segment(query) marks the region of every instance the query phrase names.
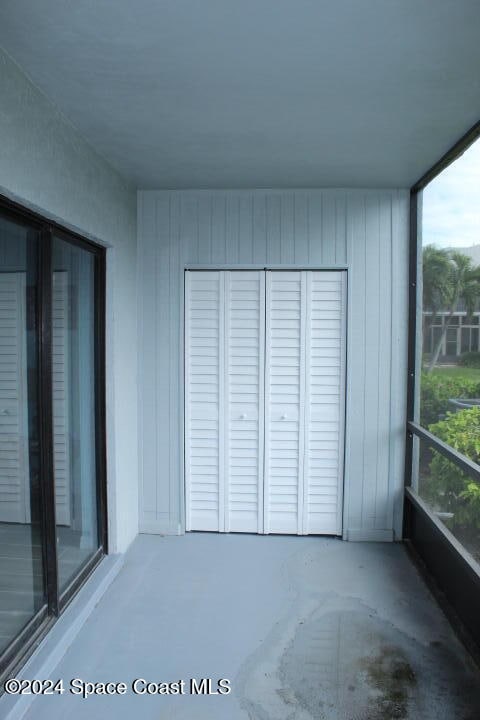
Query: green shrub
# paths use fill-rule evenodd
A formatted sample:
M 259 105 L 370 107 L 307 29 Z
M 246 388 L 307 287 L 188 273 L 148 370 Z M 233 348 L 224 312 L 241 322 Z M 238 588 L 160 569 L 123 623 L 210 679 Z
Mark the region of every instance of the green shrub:
M 471 351 L 473 352 L 467 352 L 461 355 L 459 360 L 459 364 L 464 367 L 472 368 L 476 369 L 480 369 L 480 352 Z
M 468 457 L 475 462 L 480 464 L 480 407 L 475 407 L 449 413 L 445 419 L 430 426 L 430 431 L 449 445 Z
M 448 411 L 453 410 L 448 399 L 455 398 L 473 398 L 480 397 L 480 382 L 469 378 L 457 377 L 444 377 L 440 374 L 432 374 L 422 373 L 421 380 L 421 388 L 420 423 L 425 427 L 440 420 Z
M 430 465 L 430 477 L 425 481 L 423 492 L 427 501 L 441 511 L 454 513 L 454 518 L 446 524 L 456 527 L 465 527 L 480 529 L 480 485 L 475 482 L 455 465 L 437 452 L 433 450 Z M 430 431 L 436 436 L 475 462 L 480 464 L 480 406 L 453 413 L 448 413 L 445 419 L 429 426 Z

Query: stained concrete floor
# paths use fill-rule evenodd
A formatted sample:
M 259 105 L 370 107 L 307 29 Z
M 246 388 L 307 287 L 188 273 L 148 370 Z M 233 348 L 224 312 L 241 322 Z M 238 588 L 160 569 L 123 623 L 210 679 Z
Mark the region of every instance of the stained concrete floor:
M 123 681 L 129 686 L 126 696 L 80 698 L 69 694 L 37 698 L 26 716 L 27 720 L 124 720 L 403 720 L 477 720 L 480 716 L 480 676 L 400 544 L 343 543 L 339 540 L 301 537 L 195 534 L 178 537 L 139 536 L 128 553 L 125 566 L 106 593 L 54 673 L 67 684 L 72 677 L 94 682 Z M 134 695 L 130 686 L 135 677 L 155 682 L 206 678 L 231 680 L 232 692 L 227 695 Z

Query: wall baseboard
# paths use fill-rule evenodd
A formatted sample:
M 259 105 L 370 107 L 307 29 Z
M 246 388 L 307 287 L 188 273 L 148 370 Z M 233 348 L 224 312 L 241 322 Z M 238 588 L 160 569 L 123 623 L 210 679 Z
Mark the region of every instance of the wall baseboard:
M 346 529 L 344 533 L 344 540 L 355 542 L 394 542 L 394 534 L 393 529 L 368 529 L 360 528 L 358 529 Z
M 162 521 L 153 522 L 145 522 L 140 525 L 139 532 L 141 534 L 168 535 L 183 535 L 184 531 L 179 528 L 181 527 L 177 524 L 172 524 L 168 522 Z

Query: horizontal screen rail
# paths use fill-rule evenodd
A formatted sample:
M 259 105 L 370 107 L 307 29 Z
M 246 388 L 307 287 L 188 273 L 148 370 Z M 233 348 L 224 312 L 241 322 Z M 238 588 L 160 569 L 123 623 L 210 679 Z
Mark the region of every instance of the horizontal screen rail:
M 415 508 L 417 512 L 421 514 L 430 526 L 432 530 L 441 541 L 444 545 L 448 545 L 457 555 L 459 561 L 463 563 L 464 568 L 470 573 L 479 589 L 480 589 L 480 567 L 478 563 L 474 558 L 463 546 L 459 541 L 430 508 L 427 504 L 410 486 L 404 489 L 406 497 Z
M 433 448 L 458 467 L 477 482 L 480 482 L 480 466 L 464 455 L 438 438 L 430 432 L 413 421 L 409 421 L 407 424 L 408 431 L 425 441 Z

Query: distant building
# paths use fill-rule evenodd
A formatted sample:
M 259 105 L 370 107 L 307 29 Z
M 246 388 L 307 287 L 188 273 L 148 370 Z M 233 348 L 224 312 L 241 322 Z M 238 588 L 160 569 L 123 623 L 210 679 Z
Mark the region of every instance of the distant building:
M 440 354 L 441 359 L 457 358 L 464 353 L 472 351 L 480 351 L 480 311 L 469 316 L 462 306 L 451 318 L 447 331 L 443 339 Z M 439 311 L 433 325 L 428 324 L 428 331 L 424 340 L 423 351 L 428 354 L 432 353 L 443 331 L 449 311 Z M 459 247 L 447 248 L 453 252 L 457 252 L 470 257 L 474 265 L 480 265 L 480 244 L 467 247 Z M 432 317 L 432 312 L 426 310 L 423 314 L 425 319 Z
M 469 316 L 465 310 L 456 312 L 450 320 L 448 329 L 443 339 L 440 354 L 440 358 L 457 357 L 464 353 L 472 351 L 480 351 L 480 335 L 479 331 L 480 323 L 480 312 L 475 312 Z M 428 324 L 428 331 L 424 340 L 424 353 L 432 353 L 443 331 L 447 319 L 449 315 L 448 310 L 437 313 L 434 325 Z M 424 318 L 432 317 L 432 312 L 424 312 Z

